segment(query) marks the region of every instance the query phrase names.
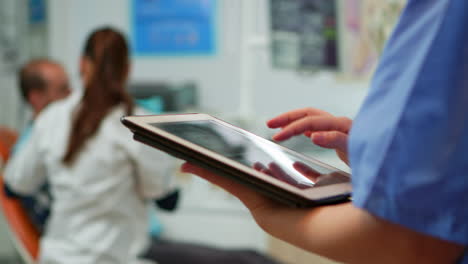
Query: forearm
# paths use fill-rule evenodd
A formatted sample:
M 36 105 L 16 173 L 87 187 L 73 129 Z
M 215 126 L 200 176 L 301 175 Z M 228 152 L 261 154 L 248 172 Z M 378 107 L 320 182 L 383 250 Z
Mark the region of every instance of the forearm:
M 278 238 L 311 252 L 342 262 L 364 264 L 369 263 L 373 264 L 377 263 L 382 264 L 391 263 L 406 264 L 423 263 L 427 264 L 438 263 L 454 263 L 462 255 L 463 246 L 447 242 L 431 237 L 423 235 L 398 225 L 392 224 L 376 217 L 363 210 L 356 208 L 350 203 L 303 209 L 291 208 L 275 202 L 253 191 L 247 187 L 223 177 L 218 176 L 203 169 L 187 163 L 182 166 L 183 171 L 196 174 L 223 188 L 240 199 L 248 208 L 257 222 L 265 231 Z
M 374 264 L 397 263 L 401 264 L 408 263 L 454 263 L 463 251 L 463 247 L 414 232 L 401 226 L 390 223 L 375 217 L 363 210 L 354 207 L 351 203 L 320 207 L 311 210 L 307 209 L 302 210 L 283 208 L 277 210 L 296 210 L 286 214 L 277 213 L 288 217 L 280 219 L 273 217 L 259 224 L 273 235 L 311 252 L 342 262 L 363 264 L 368 263 Z M 280 229 L 271 227 L 282 226 L 274 221 L 280 221 L 284 227 Z M 284 222 L 292 224 L 284 226 Z M 290 234 L 297 234 L 295 237 Z
M 9 161 L 4 172 L 4 180 L 12 192 L 21 195 L 28 195 L 37 191 L 46 180 L 45 170 L 40 161 L 40 154 L 34 153 L 35 149 L 31 148 L 27 148 L 23 149 L 14 155 Z

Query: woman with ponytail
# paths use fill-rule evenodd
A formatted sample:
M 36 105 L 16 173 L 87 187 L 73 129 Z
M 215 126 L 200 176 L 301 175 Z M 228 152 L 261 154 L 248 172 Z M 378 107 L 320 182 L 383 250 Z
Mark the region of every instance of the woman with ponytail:
M 90 35 L 86 43 L 80 65 L 80 70 L 82 79 L 85 85 L 84 94 L 73 118 L 72 129 L 69 142 L 68 147 L 63 160 L 66 164 L 71 164 L 85 141 L 90 137 L 94 135 L 99 127 L 101 122 L 110 111 L 116 107 L 122 105 L 126 115 L 132 114 L 134 106 L 131 98 L 126 90 L 126 82 L 129 71 L 129 51 L 124 37 L 117 32 L 109 28 L 105 28 L 97 31 Z
M 40 263 L 77 263 L 81 264 L 96 263 L 142 263 L 138 257 L 146 251 L 149 246 L 147 201 L 164 197 L 174 190 L 171 175 L 174 171 L 172 159 L 160 152 L 133 141 L 127 129 L 120 124 L 120 116 L 131 114 L 143 114 L 134 104 L 126 89 L 130 66 L 128 45 L 123 35 L 112 28 L 102 28 L 93 32 L 87 40 L 81 59 L 80 68 L 84 89 L 71 95 L 68 99 L 51 105 L 40 115 L 35 123 L 31 137 L 24 149 L 10 162 L 4 177 L 11 189 L 20 194 L 33 194 L 46 178 L 50 184 L 53 199 L 51 213 L 40 243 Z

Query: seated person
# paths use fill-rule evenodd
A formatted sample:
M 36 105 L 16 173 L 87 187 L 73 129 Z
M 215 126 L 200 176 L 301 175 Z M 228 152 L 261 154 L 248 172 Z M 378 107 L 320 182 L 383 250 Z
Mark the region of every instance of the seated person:
M 20 150 L 22 145 L 28 140 L 33 122 L 40 113 L 45 108 L 52 102 L 66 98 L 70 93 L 69 83 L 67 75 L 62 66 L 58 63 L 48 59 L 35 59 L 25 64 L 21 69 L 18 76 L 19 86 L 21 94 L 24 100 L 32 108 L 32 117 L 22 132 L 17 142 L 11 152 L 11 156 Z M 42 232 L 45 222 L 50 211 L 51 196 L 49 192 L 47 182 L 35 193 L 27 196 L 17 194 L 12 191 L 5 184 L 5 190 L 8 196 L 20 198 L 21 202 L 32 222 L 39 232 Z
M 58 63 L 49 59 L 34 59 L 22 66 L 18 75 L 19 89 L 23 99 L 31 109 L 32 113 L 31 119 L 23 130 L 15 145 L 11 151 L 11 155 L 17 153 L 29 138 L 34 120 L 50 103 L 66 98 L 71 93 L 68 77 L 64 68 Z M 20 199 L 22 205 L 36 229 L 42 234 L 48 216 L 50 212 L 50 205 L 52 198 L 50 194 L 48 183 L 44 183 L 37 192 L 31 195 L 22 195 L 14 192 L 5 183 L 5 191 L 8 196 Z M 165 210 L 174 210 L 178 199 L 178 191 L 176 190 L 155 203 L 158 207 Z M 160 231 L 157 220 L 153 216 L 150 232 L 156 237 Z

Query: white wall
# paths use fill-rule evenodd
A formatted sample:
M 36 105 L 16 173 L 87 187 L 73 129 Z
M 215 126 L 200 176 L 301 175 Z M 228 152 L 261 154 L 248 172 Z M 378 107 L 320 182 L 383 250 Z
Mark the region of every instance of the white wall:
M 306 75 L 287 70 L 278 70 L 271 67 L 268 42 L 268 0 L 219 0 L 219 10 L 217 30 L 218 40 L 218 50 L 215 56 L 201 57 L 136 57 L 133 62 L 132 81 L 157 81 L 166 80 L 176 82 L 191 80 L 197 81 L 200 91 L 201 107 L 206 111 L 231 115 L 241 114 L 252 119 L 252 114 L 257 118 L 263 119 L 293 108 L 308 106 L 320 107 L 340 115 L 354 116 L 366 92 L 366 84 L 340 81 L 331 73 L 319 73 Z M 129 34 L 130 28 L 130 0 L 89 0 L 71 1 L 51 0 L 50 10 L 51 22 L 51 56 L 65 62 L 77 85 L 78 60 L 82 46 L 88 33 L 98 26 L 109 24 L 118 27 Z
M 201 104 L 209 110 L 222 109 L 228 111 L 235 111 L 239 104 L 239 59 L 238 55 L 239 45 L 239 27 L 239 18 L 234 11 L 239 9 L 239 1 L 220 1 L 219 7 L 220 15 L 218 21 L 218 53 L 214 56 L 173 58 L 161 57 L 138 57 L 133 60 L 133 69 L 131 77 L 131 81 L 166 81 L 181 82 L 189 80 L 196 81 L 200 89 Z M 97 1 L 89 0 L 71 1 L 51 0 L 50 10 L 51 20 L 51 41 L 52 47 L 51 52 L 52 56 L 64 62 L 76 81 L 78 77 L 78 59 L 84 42 L 89 32 L 97 27 L 104 25 L 111 25 L 120 29 L 128 34 L 130 29 L 130 1 L 124 0 L 103 0 Z
M 0 3 L 0 90 L 0 125 L 6 126 L 15 129 L 20 129 L 23 125 L 26 118 L 26 114 L 24 110 L 25 106 L 19 92 L 17 81 L 17 71 L 24 60 L 28 57 L 27 46 L 25 43 L 29 40 L 27 34 L 28 30 L 26 16 L 26 5 L 25 1 L 9 0 L 2 0 Z

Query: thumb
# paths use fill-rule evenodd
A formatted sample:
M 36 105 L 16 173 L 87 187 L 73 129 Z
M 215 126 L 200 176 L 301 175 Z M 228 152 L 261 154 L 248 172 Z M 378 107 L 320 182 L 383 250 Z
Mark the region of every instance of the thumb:
M 334 149 L 341 152 L 346 153 L 347 153 L 348 137 L 348 135 L 344 133 L 336 131 L 326 131 L 324 132 L 318 132 L 312 133 L 310 137 L 313 142 L 317 145 L 325 148 Z

